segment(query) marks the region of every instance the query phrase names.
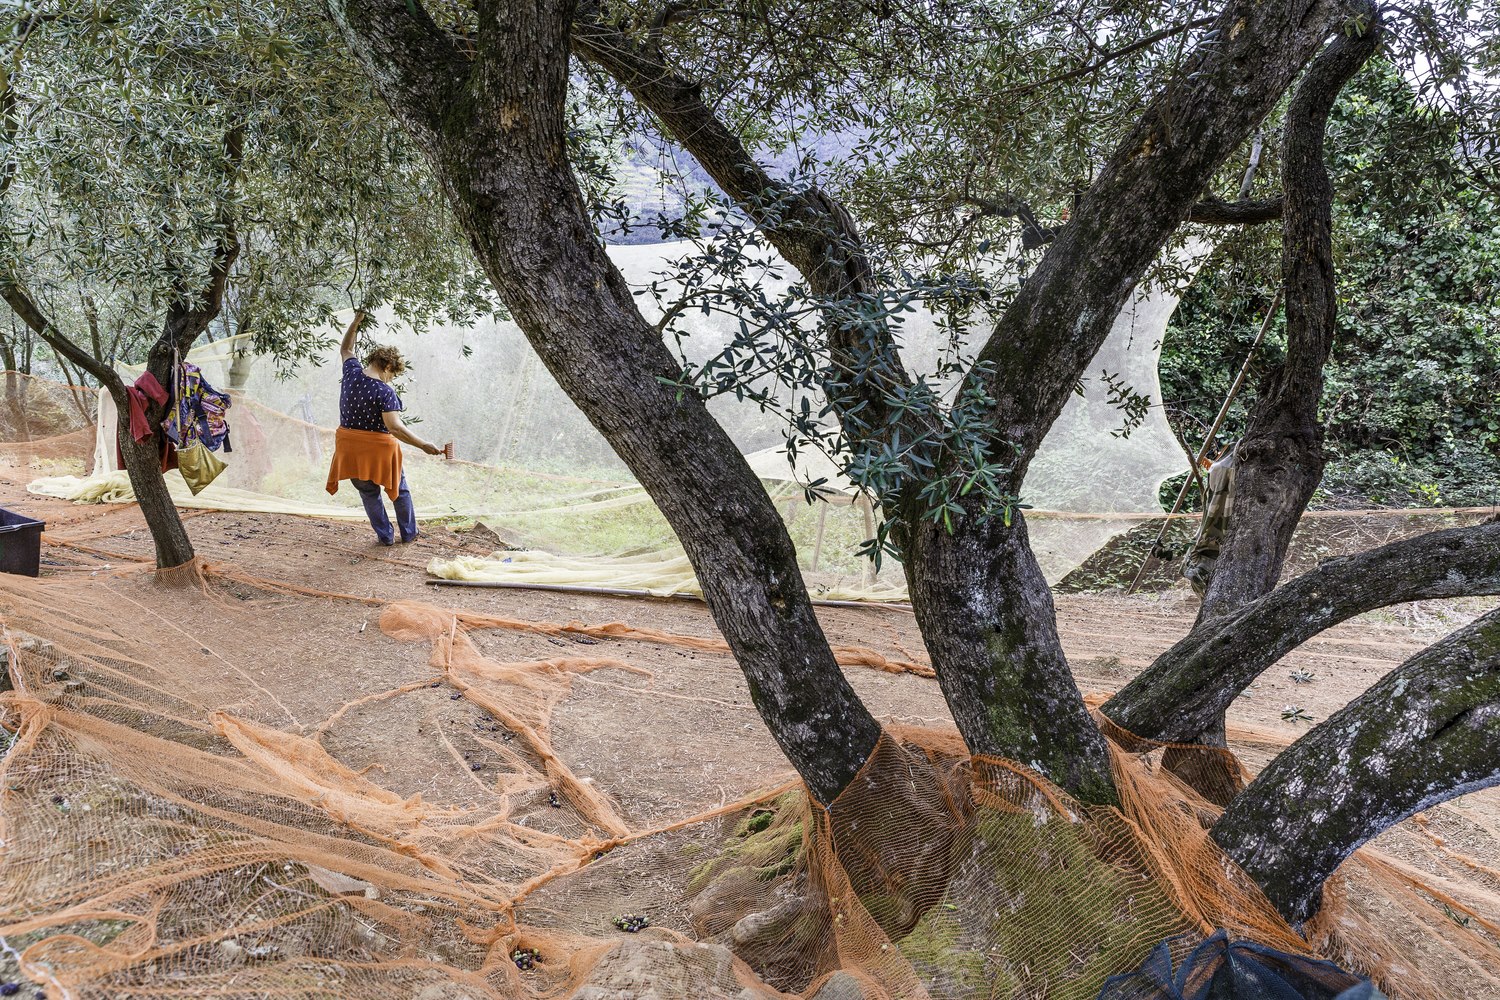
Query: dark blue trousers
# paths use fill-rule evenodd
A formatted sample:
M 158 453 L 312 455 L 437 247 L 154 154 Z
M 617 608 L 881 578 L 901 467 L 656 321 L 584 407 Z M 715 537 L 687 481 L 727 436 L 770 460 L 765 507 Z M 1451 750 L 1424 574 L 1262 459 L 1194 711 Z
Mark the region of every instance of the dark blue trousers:
M 394 531 L 384 505 L 382 486 L 366 480 L 350 479 L 352 484 L 360 494 L 364 508 L 381 544 L 394 545 Z M 418 535 L 413 503 L 403 472 L 394 506 L 402 542 L 409 542 Z

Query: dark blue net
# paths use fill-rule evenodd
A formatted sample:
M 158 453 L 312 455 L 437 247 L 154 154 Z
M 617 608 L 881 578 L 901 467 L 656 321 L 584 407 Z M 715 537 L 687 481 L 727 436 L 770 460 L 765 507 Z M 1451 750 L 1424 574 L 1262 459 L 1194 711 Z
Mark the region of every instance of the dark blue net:
M 1384 996 L 1366 981 L 1328 962 L 1281 952 L 1249 942 L 1231 942 L 1222 930 L 1195 945 L 1183 938 L 1168 939 L 1157 946 L 1137 971 L 1109 978 L 1097 1000 L 1379 1000 Z

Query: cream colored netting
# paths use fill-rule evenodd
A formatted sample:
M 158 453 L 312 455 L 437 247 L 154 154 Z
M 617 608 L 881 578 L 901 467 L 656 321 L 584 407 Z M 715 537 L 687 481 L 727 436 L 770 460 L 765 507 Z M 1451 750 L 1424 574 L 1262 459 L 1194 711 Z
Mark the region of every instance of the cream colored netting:
M 510 544 L 535 554 L 433 566 L 438 576 L 482 580 L 541 580 L 692 593 L 696 587 L 667 524 L 605 443 L 552 380 L 513 323 L 488 322 L 472 329 L 438 328 L 419 336 L 383 322 L 372 337 L 398 346 L 413 364 L 401 387 L 409 421 L 427 439 L 454 442 L 458 462 L 446 463 L 407 451 L 408 477 L 421 518 L 482 521 Z M 337 411 L 340 370 L 334 347 L 289 378 L 280 378 L 273 359 L 240 354 L 245 344 L 232 339 L 201 346 L 190 355 L 212 384 L 236 396 L 230 419 L 234 449 L 226 476 L 194 498 L 175 475 L 167 476 L 175 499 L 184 507 L 361 518 L 356 496 L 347 485 L 332 499 L 323 489 Z M 1125 416 L 1107 401 L 1106 371 L 1159 404 L 1157 369 L 1161 340 L 1176 298 L 1156 290 L 1131 299 L 1076 395 L 1047 437 L 1025 486 L 1025 500 L 1040 511 L 1157 514 L 1159 484 L 1185 463 L 1159 405 L 1126 438 L 1116 436 Z M 711 408 L 744 450 L 783 511 L 810 586 L 819 596 L 900 600 L 905 592 L 898 565 L 888 564 L 878 576 L 854 551 L 874 533 L 876 515 L 829 458 L 813 453 L 793 470 L 781 449 L 785 430 L 774 415 L 721 398 Z M 1059 580 L 1130 523 L 1117 518 L 1036 518 L 1031 537 L 1049 580 Z M 101 393 L 93 479 L 42 477 L 31 488 L 37 493 L 89 502 L 128 502 L 129 483 L 116 474 L 113 403 Z M 945 331 L 919 310 L 898 331 L 904 359 L 913 372 L 931 371 L 950 344 Z M 610 248 L 628 281 L 646 287 L 691 249 L 688 243 Z M 690 315 L 691 336 L 682 342 L 689 360 L 701 361 L 727 345 L 736 327 L 731 317 Z M 807 505 L 798 482 L 828 478 L 832 502 Z M 774 295 L 785 281 L 766 276 L 765 291 Z

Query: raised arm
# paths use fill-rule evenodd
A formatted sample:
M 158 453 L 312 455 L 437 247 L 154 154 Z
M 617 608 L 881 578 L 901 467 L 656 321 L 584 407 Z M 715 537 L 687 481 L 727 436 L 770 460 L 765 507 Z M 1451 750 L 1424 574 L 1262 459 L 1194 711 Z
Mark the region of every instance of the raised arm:
M 420 449 L 430 455 L 437 455 L 442 453 L 443 449 L 416 436 L 405 426 L 399 411 L 392 410 L 383 412 L 383 417 L 386 427 L 397 439 Z
M 363 310 L 356 310 L 352 320 L 340 344 L 341 360 L 347 360 L 356 357 L 355 345 L 358 332 L 366 315 Z

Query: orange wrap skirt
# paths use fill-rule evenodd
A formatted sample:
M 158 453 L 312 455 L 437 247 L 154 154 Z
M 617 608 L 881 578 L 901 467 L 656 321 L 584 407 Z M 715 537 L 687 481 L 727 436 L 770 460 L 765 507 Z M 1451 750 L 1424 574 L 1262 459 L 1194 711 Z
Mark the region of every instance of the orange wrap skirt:
M 339 481 L 350 479 L 366 480 L 381 486 L 392 501 L 396 500 L 403 470 L 401 449 L 398 441 L 391 433 L 357 430 L 341 426 L 336 430 L 335 448 L 326 486 L 328 494 L 336 494 Z

